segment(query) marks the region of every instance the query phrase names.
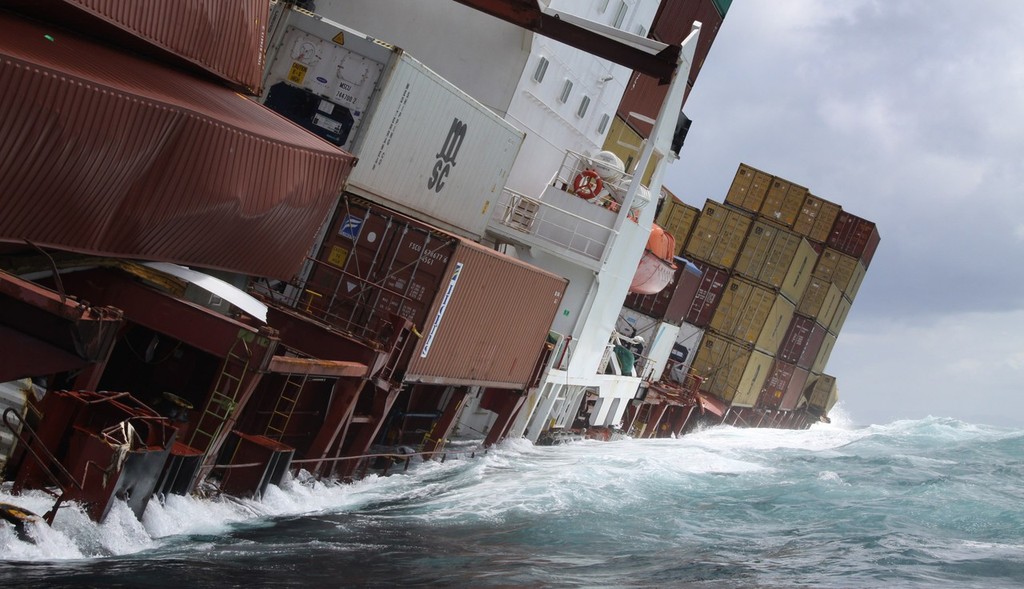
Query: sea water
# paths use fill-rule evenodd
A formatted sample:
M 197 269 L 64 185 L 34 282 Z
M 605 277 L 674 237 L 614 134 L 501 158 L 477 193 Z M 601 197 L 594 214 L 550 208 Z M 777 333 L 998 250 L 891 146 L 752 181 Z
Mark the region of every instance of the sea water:
M 0 522 L 0 587 L 305 587 L 384 586 L 551 587 L 1024 587 L 1024 431 L 969 424 L 944 417 L 859 427 L 837 420 L 802 431 L 713 428 L 677 439 L 580 442 L 545 448 L 514 440 L 473 459 L 417 464 L 405 473 L 344 485 L 292 479 L 257 501 L 172 496 L 151 503 L 140 522 L 124 504 L 116 504 L 104 525 L 93 524 L 75 505 L 61 509 L 53 526 L 30 529 L 35 541 L 21 541 L 10 526 Z M 0 492 L 0 498 L 42 514 L 50 500 L 40 493 L 16 496 Z

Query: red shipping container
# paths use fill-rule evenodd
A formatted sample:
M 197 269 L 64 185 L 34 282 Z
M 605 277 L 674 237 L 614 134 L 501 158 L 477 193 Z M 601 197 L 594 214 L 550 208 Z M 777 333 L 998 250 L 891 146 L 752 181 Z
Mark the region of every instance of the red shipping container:
M 880 241 L 880 237 L 875 223 L 866 220 L 842 210 L 837 217 L 826 245 L 843 253 L 863 261 L 864 265 L 868 267 Z
M 631 293 L 627 296 L 624 305 L 631 309 L 658 320 L 675 325 L 679 325 L 690 310 L 702 281 L 704 274 L 698 266 L 685 260 L 677 259 L 676 263 L 678 267 L 675 273 L 673 283 L 658 293 L 650 295 L 643 295 Z
M 803 368 L 797 367 L 792 373 L 789 384 L 785 391 L 778 409 L 786 411 L 791 411 L 797 408 L 807 381 L 810 375 L 809 370 Z
M 8 7 L 40 20 L 54 23 L 135 52 L 149 56 L 176 67 L 188 69 L 205 77 L 215 77 L 232 89 L 253 95 L 259 94 L 262 81 L 269 9 L 269 1 L 262 0 L 0 0 L 0 7 Z
M 762 408 L 771 409 L 791 410 L 795 408 L 803 391 L 804 386 L 809 375 L 809 371 L 798 367 L 794 364 L 776 359 L 761 391 L 757 406 Z
M 729 279 L 730 273 L 726 270 L 701 262 L 694 262 L 701 271 L 701 280 L 691 305 L 685 316 L 685 321 L 698 327 L 708 327 L 721 298 Z

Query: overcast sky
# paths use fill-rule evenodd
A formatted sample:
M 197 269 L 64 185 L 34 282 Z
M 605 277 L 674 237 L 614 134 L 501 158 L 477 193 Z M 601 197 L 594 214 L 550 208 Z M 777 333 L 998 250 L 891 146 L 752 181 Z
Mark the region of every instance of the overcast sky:
M 665 184 L 685 201 L 700 207 L 707 198 L 722 201 L 740 161 L 807 187 L 812 193 L 841 204 L 847 211 L 877 223 L 882 240 L 826 370 L 838 378 L 842 407 L 855 423 L 867 424 L 934 415 L 997 425 L 1024 426 L 1024 34 L 1024 2 L 1016 0 L 953 1 L 949 0 L 734 0 L 684 111 L 694 121 L 679 161 L 670 166 Z

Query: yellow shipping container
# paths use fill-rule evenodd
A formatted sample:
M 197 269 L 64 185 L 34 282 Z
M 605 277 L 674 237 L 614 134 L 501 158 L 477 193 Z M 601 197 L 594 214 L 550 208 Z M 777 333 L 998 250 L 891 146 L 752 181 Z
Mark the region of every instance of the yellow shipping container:
M 811 373 L 820 374 L 824 372 L 837 339 L 836 335 L 831 333 L 826 333 L 821 347 L 811 367 Z
M 830 325 L 842 296 L 841 291 L 833 283 L 812 276 L 799 302 L 797 309 L 799 313 L 814 318 L 817 322 L 826 327 Z
M 701 212 L 698 208 L 685 204 L 664 188 L 665 198 L 656 223 L 675 238 L 678 253 L 683 249 Z
M 609 131 L 602 149 L 613 153 L 624 162 L 627 173 L 631 172 L 639 158 L 643 137 L 635 131 L 619 116 L 614 116 Z M 661 157 L 655 150 L 647 168 L 642 175 L 642 182 L 644 186 L 649 186 L 652 175 Z
M 808 193 L 806 188 L 776 177 L 773 180 L 759 212 L 764 217 L 787 227 L 792 227 L 799 213 Z
M 854 301 L 866 274 L 866 268 L 863 262 L 858 261 L 855 269 L 850 281 L 850 283 L 845 294 L 852 301 Z
M 815 266 L 818 255 L 811 243 L 806 239 L 800 239 L 796 252 L 789 263 L 780 291 L 787 298 L 795 303 L 800 301 L 812 278 L 812 271 Z
M 707 200 L 684 249 L 684 254 L 726 269 L 731 269 L 735 263 L 747 233 L 753 221 L 748 214 L 715 202 L 711 200 Z
M 708 329 L 704 334 L 690 370 L 705 379 L 701 389 L 716 396 L 728 403 L 732 400 L 741 381 L 753 351 L 751 347 Z
M 816 196 L 808 194 L 805 199 L 793 225 L 793 230 L 797 233 L 820 243 L 826 242 L 837 217 L 841 211 L 841 206 Z
M 711 328 L 721 333 L 752 345 L 757 341 L 771 310 L 777 296 L 773 290 L 738 276 L 732 276 L 727 284 L 710 323 Z
M 844 295 L 840 300 L 833 318 L 828 327 L 828 331 L 838 336 L 844 325 L 853 302 Z
M 838 392 L 837 383 L 835 377 L 823 374 L 812 378 L 805 387 L 804 394 L 807 398 L 809 407 L 825 413 L 829 412 L 838 400 Z
M 741 163 L 725 198 L 726 203 L 754 213 L 759 212 L 768 190 L 772 176 Z
M 765 267 L 770 253 L 774 246 L 778 235 L 784 230 L 762 220 L 755 220 L 752 224 L 751 228 L 743 245 L 734 268 L 735 272 L 754 281 L 762 282 L 761 274 Z M 777 283 L 770 286 L 778 287 Z
M 846 295 L 858 264 L 858 260 L 831 248 L 825 248 L 818 260 L 813 275 L 832 282 Z
M 774 302 L 755 343 L 755 349 L 762 351 L 771 355 L 776 355 L 790 324 L 796 309 L 795 304 L 780 294 L 775 297 Z
M 738 383 L 731 404 L 737 407 L 753 407 L 756 403 L 766 380 L 769 376 L 774 358 L 769 355 L 755 350 L 751 354 Z

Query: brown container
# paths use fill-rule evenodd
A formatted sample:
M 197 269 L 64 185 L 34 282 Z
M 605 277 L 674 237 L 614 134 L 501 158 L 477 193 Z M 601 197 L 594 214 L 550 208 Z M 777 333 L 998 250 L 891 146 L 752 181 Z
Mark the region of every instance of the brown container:
M 729 279 L 729 271 L 715 267 L 705 263 L 695 262 L 695 266 L 701 271 L 701 280 L 689 309 L 684 318 L 686 322 L 698 327 L 707 327 L 710 323 L 715 312 L 720 302 L 727 283 Z
M 351 168 L 353 158 L 262 107 L 225 88 L 64 32 L 0 13 L 0 171 L 4 213 L 0 218 L 0 240 L 23 245 L 26 238 L 40 246 L 104 256 L 163 261 L 289 280 L 296 273 Z
M 772 180 L 771 175 L 741 163 L 725 198 L 726 203 L 755 214 L 759 212 L 767 193 Z
M 720 27 L 724 19 L 715 7 L 713 0 L 665 0 L 660 6 L 651 27 L 650 37 L 667 44 L 678 45 L 689 35 L 694 21 L 700 21 L 702 25 L 688 79 L 688 88 L 693 86 Z M 647 76 L 634 73 L 618 108 L 618 115 L 625 119 L 645 137 L 650 137 L 651 126 L 634 118 L 628 118 L 630 111 L 655 119 L 663 102 L 669 86 Z
M 748 213 L 708 200 L 684 249 L 684 255 L 689 258 L 704 261 L 722 268 L 731 269 L 735 263 L 753 220 Z
M 521 390 L 528 387 L 567 285 L 568 280 L 465 239 L 460 238 L 429 311 L 427 324 L 415 348 L 405 381 L 449 385 L 473 385 Z
M 696 295 L 702 284 L 705 273 L 701 268 L 692 263 L 676 259 L 677 269 L 675 273 L 673 283 L 656 294 L 650 295 L 643 295 L 632 293 L 627 295 L 624 305 L 629 308 L 656 319 L 674 325 L 679 325 L 693 306 Z
M 818 254 L 812 243 L 806 239 L 801 239 L 794 256 L 789 261 L 788 270 L 783 264 L 786 260 L 785 258 L 779 259 L 777 264 L 773 265 L 770 258 L 767 270 L 772 273 L 785 270 L 785 277 L 782 284 L 779 288 L 781 293 L 791 301 L 799 302 L 810 282 Z M 774 274 L 768 274 L 766 278 L 773 281 L 776 279 Z M 788 251 L 780 248 L 779 253 Z
M 789 227 L 793 225 L 799 213 L 808 193 L 806 188 L 776 177 L 772 181 L 763 203 L 759 211 L 760 215 L 776 223 Z
M 730 404 L 735 407 L 751 407 L 755 406 L 765 382 L 770 373 L 773 361 L 773 357 L 760 351 L 754 350 L 751 354 L 736 386 L 736 392 Z
M 804 293 L 797 307 L 797 312 L 813 318 L 823 325 L 827 326 L 831 324 L 842 296 L 841 292 L 834 284 L 812 276 Z
M 851 301 L 855 300 L 866 274 L 866 267 L 862 262 L 858 262 L 852 275 L 845 294 Z
M 828 239 L 836 218 L 841 210 L 840 206 L 814 195 L 808 194 L 804 201 L 793 225 L 793 231 L 817 242 L 824 243 Z
M 808 242 L 796 234 L 764 220 L 759 220 L 754 222 L 741 251 L 733 271 L 761 284 L 780 290 L 792 301 L 798 301 L 810 277 L 810 269 L 814 267 L 815 252 Z
M 854 258 L 859 259 L 868 267 L 880 240 L 879 234 L 875 223 L 866 220 L 842 210 L 838 215 L 826 244 L 835 249 Z
M 845 295 L 848 291 L 859 264 L 858 260 L 827 246 L 819 258 L 814 270 L 813 275 L 822 279 L 833 282 Z
M 782 361 L 794 364 L 805 369 L 810 369 L 822 345 L 827 331 L 825 327 L 818 323 L 811 317 L 795 314 L 792 320 L 782 343 L 779 348 L 777 356 Z
M 656 223 L 673 236 L 677 245 L 677 254 L 681 252 L 689 237 L 701 211 L 697 208 L 684 203 L 663 187 L 664 198 L 661 210 L 657 218 Z
M 808 407 L 820 413 L 825 414 L 829 412 L 838 400 L 838 392 L 836 380 L 834 377 L 825 374 L 815 377 L 811 377 L 806 385 L 804 394 L 808 401 Z
M 392 312 L 405 318 L 422 331 L 426 325 L 428 312 L 440 288 L 459 240 L 454 236 L 440 231 L 419 221 L 346 194 L 339 204 L 317 258 L 322 263 L 315 265 L 304 287 L 306 303 L 340 329 L 361 335 L 380 333 Z
M 768 409 L 779 409 L 788 411 L 794 409 L 800 398 L 809 375 L 808 371 L 790 363 L 776 359 L 771 368 L 769 375 L 766 379 L 756 406 Z
M 89 0 L 0 0 L 0 7 L 7 7 L 40 20 L 55 23 L 86 35 L 129 50 L 155 58 L 175 67 L 184 68 L 204 76 L 218 79 L 221 83 L 241 92 L 259 95 L 263 73 L 269 4 L 268 0 L 179 0 L 172 2 L 161 1 Z

